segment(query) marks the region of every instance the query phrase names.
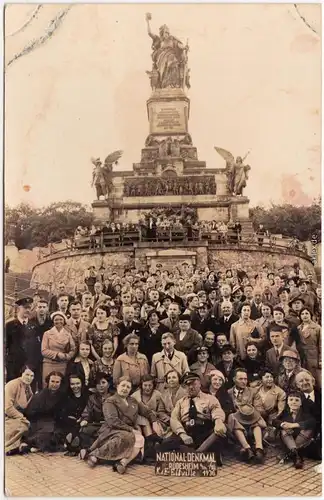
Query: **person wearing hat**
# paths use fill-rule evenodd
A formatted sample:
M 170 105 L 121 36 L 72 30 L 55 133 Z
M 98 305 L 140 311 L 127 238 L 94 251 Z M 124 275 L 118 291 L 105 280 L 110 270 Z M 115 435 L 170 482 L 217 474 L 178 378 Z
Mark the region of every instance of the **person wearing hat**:
M 60 372 L 64 376 L 66 371 L 68 362 L 72 359 L 76 352 L 76 348 L 75 343 L 71 334 L 66 328 L 67 318 L 62 312 L 58 311 L 51 314 L 51 318 L 54 325 L 51 329 L 45 332 L 41 344 L 41 350 L 43 358 L 43 385 L 45 386 L 47 375 L 53 371 Z
M 289 347 L 288 349 L 283 351 L 279 359 L 280 363 L 277 381 L 278 386 L 282 389 L 287 393 L 292 390 L 296 390 L 296 375 L 301 371 L 300 362 L 300 356 L 297 350 L 293 349 Z
M 232 290 L 233 311 L 235 315 L 239 315 L 239 312 L 243 303 L 245 302 L 245 296 L 243 291 L 243 287 L 238 284 L 235 284 Z
M 277 305 L 283 309 L 284 311 L 285 316 L 289 314 L 289 305 L 290 289 L 286 286 L 281 286 L 278 291 L 278 295 L 279 301 Z
M 258 463 L 264 463 L 264 453 L 262 441 L 262 432 L 266 427 L 266 423 L 259 412 L 252 404 L 246 403 L 242 403 L 238 407 L 236 412 L 229 415 L 228 420 L 228 427 L 241 445 L 240 455 L 242 460 L 248 462 L 253 459 Z M 250 443 L 251 438 L 255 441 L 255 452 L 253 453 Z
M 302 394 L 297 390 L 293 390 L 288 393 L 286 409 L 278 418 L 274 420 L 274 426 L 279 430 L 281 439 L 287 452 L 288 452 L 285 458 L 292 460 L 296 469 L 303 469 L 303 458 L 301 451 L 310 444 L 315 433 L 316 425 L 316 419 L 302 407 Z
M 168 331 L 167 327 L 159 322 L 159 317 L 158 313 L 154 309 L 148 313 L 146 324 L 140 329 L 139 333 L 140 341 L 140 345 L 139 349 L 147 358 L 150 365 L 151 365 L 153 355 L 160 350 L 161 344 L 162 335 Z
M 103 293 L 103 287 L 101 282 L 100 281 L 96 281 L 98 282 L 95 282 L 94 287 L 93 304 L 92 304 L 94 309 L 96 309 L 97 306 L 111 299 L 112 298 Z
M 318 300 L 316 295 L 313 291 L 308 288 L 310 283 L 308 279 L 302 279 L 304 280 L 300 280 L 299 287 L 300 296 L 304 299 L 304 305 L 309 308 L 312 314 L 312 316 L 314 315 L 314 311 L 317 310 L 318 306 Z
M 165 377 L 167 372 L 172 369 L 178 372 L 181 377 L 189 371 L 189 367 L 186 355 L 182 352 L 175 349 L 176 341 L 174 336 L 170 331 L 162 334 L 161 340 L 162 348 L 163 348 L 161 352 L 157 352 L 152 356 L 151 375 L 156 379 L 156 388 L 161 391 L 163 391 L 165 387 Z
M 305 303 L 304 299 L 301 297 L 299 292 L 298 290 L 295 292 L 291 293 L 290 297 L 289 304 L 290 309 L 288 314 L 286 316 L 286 320 L 290 325 L 294 327 L 298 327 L 300 323 L 300 319 L 299 314 L 301 310 Z
M 184 383 L 187 387 L 188 395 L 178 400 L 171 414 L 170 425 L 172 432 L 171 436 L 162 441 L 159 447 L 159 451 L 192 451 L 194 448 L 197 451 L 207 451 L 203 443 L 213 434 L 218 438 L 225 437 L 226 433 L 225 419 L 225 415 L 217 399 L 212 395 L 201 392 L 201 383 L 199 375 L 195 373 L 189 372 L 184 378 Z M 215 450 L 215 440 L 212 440 Z
M 38 334 L 36 326 L 30 319 L 33 299 L 29 297 L 24 297 L 17 300 L 15 304 L 17 309 L 17 318 L 8 321 L 5 325 L 5 333 L 4 338 L 5 350 L 6 382 L 10 381 L 19 377 L 23 366 L 27 364 L 34 371 L 41 365 L 42 359 L 40 352 L 40 346 L 41 340 Z M 33 391 L 35 388 L 35 381 L 33 384 Z
M 230 344 L 226 344 L 220 348 L 219 351 L 221 357 L 221 361 L 216 364 L 216 369 L 223 373 L 225 378 L 224 382 L 224 386 L 227 390 L 232 387 L 234 383 L 233 378 L 235 374 L 236 369 L 241 367 L 240 363 L 235 357 L 236 351 Z
M 175 332 L 176 344 L 176 349 L 184 353 L 187 356 L 189 364 L 193 358 L 194 354 L 196 348 L 202 345 L 202 336 L 195 330 L 191 328 L 191 319 L 189 314 L 183 314 L 179 316 L 179 332 Z
M 206 302 L 200 302 L 198 305 L 197 313 L 194 318 L 192 318 L 191 326 L 199 333 L 204 336 L 207 331 L 216 331 L 216 321 L 210 317 L 210 313 Z
M 210 384 L 210 380 L 209 375 L 211 371 L 216 369 L 214 365 L 208 362 L 209 354 L 208 347 L 204 346 L 196 347 L 196 361 L 190 367 L 190 371 L 199 375 L 200 378 L 202 391 L 208 392 L 208 388 Z
M 173 282 L 167 282 L 164 289 L 167 294 L 171 297 L 173 303 L 174 302 L 175 302 L 179 304 L 180 309 L 182 309 L 184 306 L 182 298 L 175 293 L 175 283 Z

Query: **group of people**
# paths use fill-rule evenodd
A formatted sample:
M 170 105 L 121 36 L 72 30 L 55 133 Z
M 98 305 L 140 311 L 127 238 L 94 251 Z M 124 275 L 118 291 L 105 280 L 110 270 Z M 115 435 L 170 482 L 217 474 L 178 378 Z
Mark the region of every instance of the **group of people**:
M 60 450 L 84 460 L 92 467 L 103 461 L 112 463 L 114 470 L 123 475 L 132 460 L 154 460 L 157 451 L 214 451 L 220 466 L 224 448 L 237 448 L 241 460 L 262 464 L 266 458 L 265 448 L 274 442 L 281 446 L 278 461 L 292 461 L 297 470 L 302 468 L 305 455 L 321 460 L 321 288 L 295 264 L 293 268 L 273 272 L 266 265 L 256 274 L 250 275 L 238 265 L 235 270 L 209 271 L 184 264 L 170 271 L 161 267 L 147 271 L 126 268 L 122 277 L 111 269 L 94 272 L 68 291 L 66 284 L 60 283 L 56 294 L 47 301 L 40 296 L 36 302 L 26 296 L 16 302 L 16 315 L 5 324 L 5 450 L 7 454 Z
M 213 239 L 222 243 L 236 243 L 241 240 L 242 225 L 238 222 L 231 223 L 208 221 L 196 221 L 190 218 L 182 221 L 181 217 L 151 217 L 142 218 L 138 224 L 108 222 L 101 226 L 92 225 L 90 229 L 79 225 L 75 231 L 72 246 L 74 248 L 79 248 L 85 246 L 90 246 L 90 248 L 99 248 L 103 246 L 116 245 L 123 245 L 129 241 L 137 240 L 146 241 L 161 241 L 165 239 L 170 240 L 182 239 L 195 240 L 210 238 L 213 232 Z

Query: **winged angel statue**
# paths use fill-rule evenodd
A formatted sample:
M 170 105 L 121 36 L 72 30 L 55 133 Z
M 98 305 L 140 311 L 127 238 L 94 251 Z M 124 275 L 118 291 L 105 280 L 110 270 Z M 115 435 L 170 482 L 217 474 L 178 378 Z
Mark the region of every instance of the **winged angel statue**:
M 92 177 L 92 181 L 91 186 L 96 188 L 97 201 L 101 198 L 99 197 L 103 195 L 105 199 L 108 199 L 110 193 L 111 193 L 113 185 L 112 184 L 112 178 L 113 164 L 118 164 L 118 161 L 122 155 L 124 151 L 117 150 L 107 156 L 103 165 L 100 158 L 91 158 L 91 161 L 94 166 Z
M 245 165 L 244 162 L 249 153 L 246 154 L 244 158 L 238 156 L 235 161 L 233 154 L 223 148 L 215 147 L 216 152 L 221 155 L 226 162 L 228 184 L 228 188 L 230 193 L 234 195 L 242 195 L 243 190 L 246 186 L 248 178 L 248 173 L 251 168 L 249 165 Z

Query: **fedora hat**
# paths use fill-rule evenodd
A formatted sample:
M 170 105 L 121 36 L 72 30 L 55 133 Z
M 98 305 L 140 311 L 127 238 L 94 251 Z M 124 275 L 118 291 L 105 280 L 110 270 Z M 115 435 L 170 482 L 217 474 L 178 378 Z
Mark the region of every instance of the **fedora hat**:
M 243 425 L 252 425 L 258 422 L 261 418 L 261 416 L 259 412 L 250 404 L 243 404 L 238 407 L 238 411 L 234 414 L 234 416 L 239 423 Z
M 305 300 L 300 296 L 299 291 L 298 293 L 294 293 L 291 297 L 290 301 L 289 302 L 289 306 L 291 307 L 293 303 L 297 301 L 301 301 L 304 305 L 305 304 Z
M 300 357 L 298 352 L 296 350 L 290 349 L 286 349 L 282 354 L 279 359 L 281 360 L 286 357 L 300 361 Z
M 241 286 L 240 285 L 236 285 L 233 287 L 232 294 L 233 295 L 239 290 L 243 291 Z

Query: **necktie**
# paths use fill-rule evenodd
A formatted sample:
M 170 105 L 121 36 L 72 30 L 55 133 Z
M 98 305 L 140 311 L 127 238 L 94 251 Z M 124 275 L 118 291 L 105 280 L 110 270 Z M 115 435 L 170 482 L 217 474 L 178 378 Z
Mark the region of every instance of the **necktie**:
M 172 361 L 173 353 L 168 353 L 168 357 L 170 361 L 171 359 Z
M 276 351 L 276 359 L 278 360 L 280 356 L 279 354 L 279 350 L 277 348 Z
M 196 420 L 197 418 L 197 413 L 198 415 L 196 404 L 195 406 L 194 398 L 190 398 L 189 401 L 189 419 L 192 420 Z
M 26 324 L 27 326 L 27 320 L 24 320 L 22 324 L 25 326 Z

